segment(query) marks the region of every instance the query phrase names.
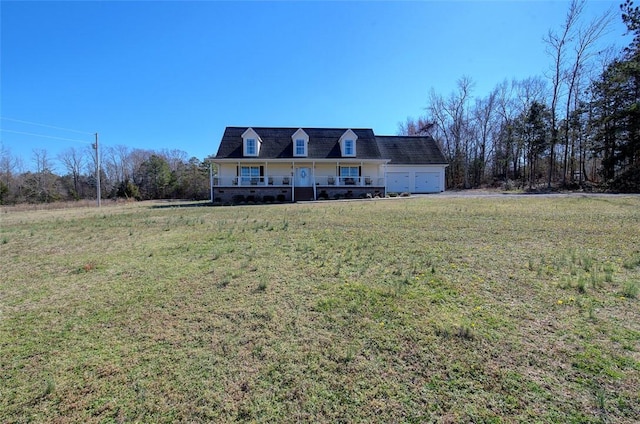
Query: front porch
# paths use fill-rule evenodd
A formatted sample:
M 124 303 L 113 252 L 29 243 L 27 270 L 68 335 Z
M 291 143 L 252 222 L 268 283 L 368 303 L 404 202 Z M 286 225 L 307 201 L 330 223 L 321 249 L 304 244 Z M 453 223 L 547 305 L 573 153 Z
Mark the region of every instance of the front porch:
M 263 202 L 285 202 L 328 199 L 384 196 L 386 183 L 384 169 L 384 162 L 378 161 L 365 162 L 339 161 L 289 161 L 267 162 L 242 160 L 244 161 L 218 163 L 218 174 L 213 180 L 214 201 L 224 203 Z
M 217 177 L 213 178 L 214 203 L 230 203 L 234 204 L 251 202 L 260 203 L 285 202 L 348 198 L 384 197 L 385 193 L 384 178 L 367 176 L 359 177 L 345 177 L 337 175 L 329 176 L 311 176 L 306 184 L 296 185 L 296 178 L 290 175 L 271 175 L 267 176 L 245 177 Z
M 270 187 L 274 186 L 281 187 L 289 187 L 295 185 L 295 179 L 288 175 L 273 175 L 269 176 L 258 176 L 213 177 L 213 187 L 233 187 L 231 186 L 248 187 L 265 186 Z M 298 186 L 310 186 L 341 187 L 351 187 L 358 186 L 362 187 L 377 186 L 384 186 L 384 178 L 376 178 L 369 176 L 360 177 L 329 176 L 316 176 L 312 175 L 309 182 L 305 184 L 298 184 Z

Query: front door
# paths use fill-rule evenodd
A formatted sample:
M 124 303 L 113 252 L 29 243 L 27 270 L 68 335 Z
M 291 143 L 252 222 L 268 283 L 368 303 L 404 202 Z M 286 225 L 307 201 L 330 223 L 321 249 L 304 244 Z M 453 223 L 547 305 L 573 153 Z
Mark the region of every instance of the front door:
M 308 187 L 312 186 L 311 169 L 308 167 L 297 167 L 296 170 L 296 178 L 295 185 L 299 187 Z

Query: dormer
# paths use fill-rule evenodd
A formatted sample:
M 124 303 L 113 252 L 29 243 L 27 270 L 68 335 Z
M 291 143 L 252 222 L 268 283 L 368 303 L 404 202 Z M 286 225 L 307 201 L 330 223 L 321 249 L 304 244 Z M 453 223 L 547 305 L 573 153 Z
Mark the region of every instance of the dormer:
M 356 144 L 357 136 L 350 128 L 340 137 L 339 141 L 341 150 L 341 155 L 344 157 L 356 157 Z
M 258 157 L 262 141 L 259 136 L 252 128 L 248 128 L 242 135 L 243 143 L 243 156 L 248 157 Z
M 309 137 L 305 131 L 300 128 L 292 135 L 293 149 L 293 157 L 308 157 L 308 147 Z

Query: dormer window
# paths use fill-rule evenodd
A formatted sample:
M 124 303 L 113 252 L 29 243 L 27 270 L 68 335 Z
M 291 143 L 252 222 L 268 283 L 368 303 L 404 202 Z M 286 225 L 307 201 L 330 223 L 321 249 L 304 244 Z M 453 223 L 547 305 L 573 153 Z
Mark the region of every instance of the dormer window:
M 308 157 L 308 145 L 309 137 L 304 130 L 300 128 L 292 135 L 293 149 L 293 157 Z
M 242 135 L 243 141 L 243 156 L 253 157 L 257 157 L 259 154 L 259 152 L 262 141 L 259 136 L 252 128 L 248 128 Z
M 356 144 L 357 136 L 350 128 L 342 135 L 339 141 L 341 149 L 341 153 L 343 157 L 356 157 Z
M 256 139 L 248 139 L 246 140 L 245 149 L 245 155 L 248 156 L 256 156 L 257 154 L 257 146 Z
M 294 156 L 306 156 L 306 145 L 305 140 L 301 139 L 296 139 L 295 142 L 295 151 Z
M 344 156 L 354 156 L 354 140 L 346 139 L 348 140 L 344 140 Z

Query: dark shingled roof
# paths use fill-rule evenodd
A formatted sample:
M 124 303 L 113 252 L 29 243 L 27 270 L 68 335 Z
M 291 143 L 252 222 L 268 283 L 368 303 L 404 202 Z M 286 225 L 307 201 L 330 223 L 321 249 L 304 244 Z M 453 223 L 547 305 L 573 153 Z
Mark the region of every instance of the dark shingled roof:
M 291 137 L 299 128 L 250 127 L 259 135 L 262 141 L 258 158 L 272 159 L 277 158 L 293 158 L 293 142 Z M 316 159 L 342 158 L 338 139 L 349 129 L 325 128 L 302 128 L 309 137 L 308 150 L 308 158 Z M 227 127 L 221 141 L 216 158 L 243 158 L 242 141 L 242 135 L 249 127 Z M 356 144 L 357 159 L 381 159 L 373 130 L 369 129 L 351 129 L 358 137 Z
M 442 152 L 433 138 L 421 136 L 375 136 L 372 129 L 351 129 L 358 137 L 356 144 L 356 159 L 367 159 L 390 160 L 390 164 L 447 164 Z M 293 158 L 293 142 L 291 137 L 300 128 L 250 127 L 258 134 L 262 141 L 258 158 L 267 159 L 286 159 Z M 307 158 L 314 159 L 323 159 L 342 158 L 339 142 L 340 137 L 349 129 L 343 128 L 302 128 L 309 137 Z M 226 127 L 216 157 L 220 159 L 243 159 L 242 135 L 249 127 Z
M 386 159 L 390 159 L 390 164 L 447 164 L 446 160 L 435 140 L 429 136 L 376 136 L 377 143 L 382 157 Z

